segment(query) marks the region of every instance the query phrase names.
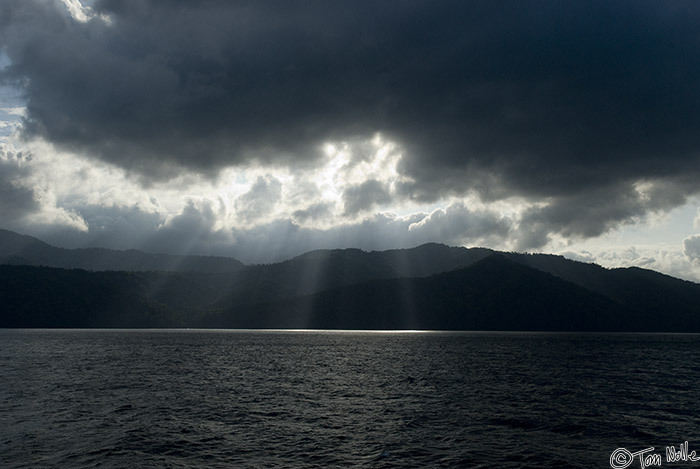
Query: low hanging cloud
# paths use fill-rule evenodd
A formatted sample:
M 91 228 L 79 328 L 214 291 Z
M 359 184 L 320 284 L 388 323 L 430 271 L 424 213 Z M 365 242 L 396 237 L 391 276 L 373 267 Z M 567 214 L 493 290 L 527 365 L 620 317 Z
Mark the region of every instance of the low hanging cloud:
M 448 239 L 453 245 L 472 244 L 476 240 L 490 239 L 494 241 L 506 239 L 512 230 L 512 222 L 509 218 L 501 216 L 492 211 L 484 210 L 471 210 L 462 203 L 454 203 L 443 209 L 436 209 L 429 215 L 417 222 L 411 223 L 407 229 L 419 238 L 427 241 L 433 239 Z
M 146 238 L 143 244 L 144 249 L 153 252 L 165 252 L 183 254 L 213 254 L 218 253 L 225 254 L 224 250 L 234 241 L 230 234 L 224 230 L 216 229 L 217 217 L 216 209 L 212 201 L 196 201 L 190 200 L 180 213 L 169 220 Z
M 239 197 L 235 202 L 236 217 L 240 219 L 245 223 L 249 223 L 269 215 L 281 198 L 282 190 L 282 183 L 277 179 L 269 175 L 267 176 L 260 176 L 252 186 L 249 191 Z
M 81 216 L 88 228 L 80 231 L 63 226 L 52 231 L 41 231 L 41 237 L 48 242 L 68 247 L 98 246 L 119 249 L 134 247 L 151 252 L 216 255 L 234 257 L 247 263 L 260 263 L 281 261 L 314 249 L 355 247 L 366 250 L 380 250 L 412 247 L 439 239 L 448 244 L 484 245 L 488 241 L 505 241 L 510 229 L 510 220 L 484 210 L 471 210 L 462 204 L 453 204 L 444 209 L 437 209 L 431 213 L 415 213 L 404 217 L 378 213 L 354 222 L 323 229 L 304 227 L 287 218 L 281 218 L 248 227 L 221 227 L 218 222 L 221 218 L 218 204 L 208 200 L 190 200 L 179 213 L 166 219 L 162 214 L 145 211 L 137 206 L 107 207 L 74 207 L 75 212 Z M 38 234 L 29 227 L 29 234 Z
M 389 204 L 392 200 L 390 188 L 376 180 L 370 179 L 360 184 L 354 185 L 345 189 L 343 193 L 343 202 L 346 215 L 353 215 L 370 210 L 378 206 Z
M 20 152 L 16 153 L 4 149 L 0 149 L 0 218 L 6 224 L 10 226 L 15 222 L 22 219 L 28 214 L 39 211 L 40 205 L 32 188 L 22 185 L 22 181 L 26 176 L 28 172 L 26 168 L 23 168 L 22 163 L 25 156 Z
M 549 243 L 551 235 L 559 235 L 569 240 L 594 238 L 624 225 L 643 221 L 648 214 L 661 213 L 683 204 L 694 189 L 695 181 L 679 175 L 678 179 L 649 181 L 642 184 L 625 182 L 589 190 L 583 193 L 550 198 L 546 205 L 530 208 L 524 211 L 519 220 L 516 249 L 523 250 L 542 248 Z
M 52 244 L 67 248 L 88 247 L 101 247 L 124 250 L 129 249 L 146 249 L 155 252 L 168 252 L 170 246 L 153 242 L 154 234 L 158 232 L 166 221 L 165 215 L 154 211 L 147 211 L 136 205 L 89 205 L 73 205 L 70 210 L 74 218 L 73 223 L 36 224 L 30 222 L 18 227 L 19 231 L 33 235 Z
M 233 235 L 236 241 L 230 252 L 245 262 L 271 262 L 289 258 L 314 249 L 354 247 L 366 250 L 382 250 L 400 248 L 408 248 L 434 241 L 438 232 L 442 241 L 451 245 L 469 245 L 482 246 L 486 240 L 503 242 L 507 236 L 510 228 L 510 220 L 500 217 L 496 214 L 485 211 L 473 211 L 460 204 L 438 209 L 431 213 L 417 213 L 403 217 L 387 214 L 377 214 L 358 222 L 338 226 L 325 230 L 301 227 L 290 220 L 281 219 L 246 230 L 233 230 Z
M 685 239 L 683 243 L 684 250 L 684 254 L 692 261 L 700 264 L 700 235 L 694 235 Z
M 657 271 L 679 278 L 700 282 L 700 264 L 688 257 L 688 252 L 683 250 L 679 245 L 667 246 L 644 246 L 610 247 L 579 251 L 566 251 L 561 253 L 564 257 L 583 262 L 593 262 L 608 268 L 640 267 Z

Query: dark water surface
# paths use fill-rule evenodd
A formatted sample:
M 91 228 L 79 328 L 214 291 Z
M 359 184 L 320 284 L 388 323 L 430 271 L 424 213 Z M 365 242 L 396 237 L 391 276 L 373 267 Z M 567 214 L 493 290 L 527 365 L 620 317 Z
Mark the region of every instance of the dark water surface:
M 700 462 L 682 461 L 674 465 L 665 461 L 664 447 L 689 441 L 690 450 L 700 450 L 700 335 L 484 333 L 390 333 L 135 330 L 0 330 L 0 467 L 320 467 L 413 468 L 422 467 L 610 467 L 610 454 L 620 446 L 633 452 L 653 446 L 664 458 L 663 467 L 700 467 Z

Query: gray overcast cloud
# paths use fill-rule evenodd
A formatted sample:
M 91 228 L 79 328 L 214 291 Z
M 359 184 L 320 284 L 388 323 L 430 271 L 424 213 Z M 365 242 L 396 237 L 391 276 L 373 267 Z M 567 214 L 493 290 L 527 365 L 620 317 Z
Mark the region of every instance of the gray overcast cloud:
M 277 167 L 301 174 L 323 164 L 327 142 L 354 142 L 358 148 L 378 133 L 401 151 L 396 180 L 352 180 L 342 187 L 342 201 L 312 200 L 288 214 L 287 220 L 308 220 L 336 205 L 341 216 L 353 216 L 403 201 L 427 204 L 474 195 L 485 204 L 517 198 L 536 204 L 509 221 L 518 249 L 542 248 L 553 236 L 589 238 L 683 204 L 700 190 L 700 4 L 692 1 L 537 1 L 294 1 L 183 1 L 94 0 L 78 15 L 59 0 L 5 0 L 0 6 L 1 85 L 20 89 L 27 104 L 20 129 L 24 140 L 42 139 L 59 149 L 120 167 L 144 188 L 191 173 L 213 181 L 228 167 Z M 237 219 L 251 221 L 275 208 L 283 196 L 282 183 L 266 176 L 234 205 L 241 211 Z M 32 190 L 10 185 L 4 177 L 3 188 L 24 201 Z M 491 234 L 504 236 L 501 227 Z

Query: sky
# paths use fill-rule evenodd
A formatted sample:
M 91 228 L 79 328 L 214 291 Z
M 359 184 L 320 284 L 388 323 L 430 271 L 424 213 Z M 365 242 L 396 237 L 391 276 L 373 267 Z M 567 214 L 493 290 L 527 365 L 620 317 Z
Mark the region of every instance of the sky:
M 351 247 L 374 250 L 412 247 L 426 242 L 524 252 L 548 252 L 609 267 L 639 266 L 700 282 L 700 4 L 693 1 L 541 1 L 227 0 L 4 0 L 0 5 L 0 227 L 31 235 L 55 245 L 231 256 L 248 263 L 276 262 L 314 249 Z

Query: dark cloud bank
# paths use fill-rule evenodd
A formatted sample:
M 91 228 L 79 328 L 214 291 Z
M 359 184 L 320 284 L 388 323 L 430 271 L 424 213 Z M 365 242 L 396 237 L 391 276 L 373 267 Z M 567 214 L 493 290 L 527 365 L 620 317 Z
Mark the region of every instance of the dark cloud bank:
M 605 1 L 582 2 L 376 1 L 94 1 L 91 21 L 75 22 L 58 1 L 8 0 L 0 4 L 0 43 L 12 64 L 3 72 L 2 81 L 22 87 L 28 101 L 24 135 L 43 137 L 57 146 L 117 164 L 147 181 L 166 179 L 183 170 L 214 176 L 223 166 L 253 163 L 282 164 L 302 170 L 320 158 L 322 142 L 361 140 L 379 132 L 400 145 L 404 155 L 398 170 L 412 180 L 395 189 L 400 197 L 427 202 L 475 191 L 485 201 L 517 196 L 546 204 L 523 215 L 520 248 L 541 247 L 552 233 L 590 238 L 649 213 L 680 205 L 700 188 L 700 89 L 700 6 L 697 2 Z M 391 197 L 376 181 L 370 181 L 345 194 L 346 212 L 351 213 Z M 274 182 L 260 180 L 254 189 L 277 194 Z

